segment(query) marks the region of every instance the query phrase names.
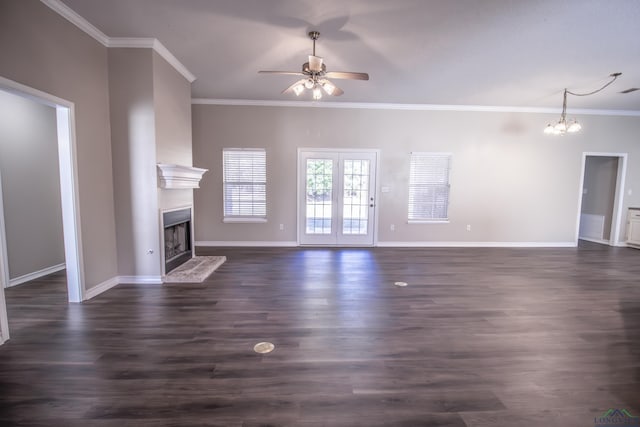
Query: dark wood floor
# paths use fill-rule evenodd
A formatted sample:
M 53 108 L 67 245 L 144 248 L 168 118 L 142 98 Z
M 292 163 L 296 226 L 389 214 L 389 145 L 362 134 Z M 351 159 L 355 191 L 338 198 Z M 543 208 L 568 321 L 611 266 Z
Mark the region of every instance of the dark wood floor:
M 198 253 L 227 255 L 228 261 L 203 284 L 121 285 L 81 305 L 66 303 L 64 273 L 6 290 L 12 339 L 0 348 L 0 425 L 82 426 L 516 426 L 594 426 L 594 418 L 610 408 L 623 408 L 640 415 L 640 254 L 638 250 L 583 244 L 577 249 L 204 249 Z M 272 341 L 277 347 L 270 355 L 257 355 L 251 349 L 259 341 Z M 406 288 L 392 286 L 396 280 L 410 283 Z

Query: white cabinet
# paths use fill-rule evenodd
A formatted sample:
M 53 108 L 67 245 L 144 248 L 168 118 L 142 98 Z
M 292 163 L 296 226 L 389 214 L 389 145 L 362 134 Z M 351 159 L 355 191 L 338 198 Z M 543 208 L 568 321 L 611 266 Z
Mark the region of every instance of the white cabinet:
M 638 248 L 640 248 L 640 208 L 630 208 L 628 212 L 627 223 L 627 245 Z

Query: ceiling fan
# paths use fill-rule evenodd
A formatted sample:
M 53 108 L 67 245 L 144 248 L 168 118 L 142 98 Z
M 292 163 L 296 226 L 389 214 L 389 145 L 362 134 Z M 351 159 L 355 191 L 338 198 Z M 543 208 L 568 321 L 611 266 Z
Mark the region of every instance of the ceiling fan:
M 318 100 L 322 98 L 323 90 L 327 95 L 338 96 L 342 95 L 344 91 L 331 82 L 328 78 L 336 79 L 369 80 L 369 76 L 367 73 L 326 71 L 326 66 L 323 62 L 323 58 L 316 55 L 315 43 L 321 34 L 317 31 L 312 31 L 308 33 L 309 38 L 313 40 L 313 54 L 308 56 L 308 62 L 302 64 L 302 72 L 278 71 L 259 71 L 259 73 L 266 74 L 295 75 L 304 77 L 290 86 L 281 93 L 286 94 L 293 93 L 298 96 L 307 89 L 312 91 L 313 100 Z

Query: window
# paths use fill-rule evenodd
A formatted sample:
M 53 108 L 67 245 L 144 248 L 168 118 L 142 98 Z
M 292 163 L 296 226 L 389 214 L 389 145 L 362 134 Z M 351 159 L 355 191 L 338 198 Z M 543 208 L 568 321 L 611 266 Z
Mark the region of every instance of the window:
M 223 149 L 224 222 L 240 221 L 255 222 L 266 221 L 266 153 L 264 149 Z
M 408 218 L 409 222 L 415 222 L 448 221 L 448 208 L 450 187 L 449 182 L 449 176 L 451 161 L 451 154 L 445 153 L 411 153 L 410 165 Z

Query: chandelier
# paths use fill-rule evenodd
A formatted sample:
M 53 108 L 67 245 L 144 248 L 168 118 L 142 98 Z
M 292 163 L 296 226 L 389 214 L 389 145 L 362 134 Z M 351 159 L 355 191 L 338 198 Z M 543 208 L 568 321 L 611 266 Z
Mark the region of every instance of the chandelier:
M 560 118 L 555 124 L 549 123 L 544 130 L 544 134 L 557 135 L 563 135 L 566 133 L 575 133 L 580 131 L 582 127 L 576 119 L 567 120 L 566 116 L 567 102 L 567 95 L 570 94 L 576 96 L 587 96 L 595 94 L 603 90 L 615 81 L 622 73 L 617 72 L 610 75 L 612 79 L 603 86 L 598 89 L 588 93 L 576 93 L 564 88 L 562 112 Z

